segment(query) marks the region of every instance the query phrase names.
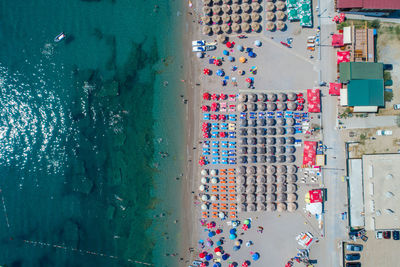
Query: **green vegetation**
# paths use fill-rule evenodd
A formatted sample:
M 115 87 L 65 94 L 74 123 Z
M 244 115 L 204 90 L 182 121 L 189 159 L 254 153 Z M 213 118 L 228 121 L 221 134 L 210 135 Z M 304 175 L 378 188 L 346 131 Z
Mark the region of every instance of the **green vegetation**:
M 392 101 L 393 97 L 393 92 L 385 91 L 384 92 L 384 100 L 385 102 L 389 102 Z
M 368 27 L 374 28 L 375 29 L 379 29 L 381 25 L 379 20 L 375 19 L 377 20 L 370 21 L 367 23 Z
M 391 72 L 389 71 L 384 71 L 384 76 L 383 74 L 384 78 L 384 81 L 387 81 L 392 79 L 391 74 Z
M 363 145 L 364 145 L 367 138 L 367 135 L 365 133 L 361 133 L 363 134 L 360 134 L 360 141 L 359 142 Z

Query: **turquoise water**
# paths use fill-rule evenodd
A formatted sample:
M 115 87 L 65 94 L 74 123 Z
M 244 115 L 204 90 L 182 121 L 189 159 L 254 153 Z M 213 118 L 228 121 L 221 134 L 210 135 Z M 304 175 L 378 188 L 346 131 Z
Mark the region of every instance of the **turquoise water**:
M 177 266 L 178 257 L 166 256 L 177 252 L 179 225 L 180 180 L 175 179 L 182 173 L 183 152 L 183 104 L 180 96 L 184 91 L 179 81 L 182 72 L 180 3 L 176 1 L 136 0 L 34 0 L 6 0 L 0 2 L 0 184 L 1 191 L 0 214 L 0 263 L 9 266 L 142 266 L 131 261 L 141 261 L 161 266 Z M 66 32 L 68 39 L 55 44 L 52 39 L 62 31 Z

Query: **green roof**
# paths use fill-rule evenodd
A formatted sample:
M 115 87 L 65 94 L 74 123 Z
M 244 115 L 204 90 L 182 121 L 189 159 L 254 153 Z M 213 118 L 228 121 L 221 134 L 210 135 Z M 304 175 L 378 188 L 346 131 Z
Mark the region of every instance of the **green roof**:
M 340 74 L 340 78 L 341 82 L 347 82 L 351 80 L 374 79 L 378 80 L 383 79 L 383 63 L 365 62 L 344 62 L 339 64 Z
M 348 106 L 378 106 L 380 107 L 384 106 L 384 83 L 383 79 L 370 79 L 368 80 L 352 80 L 347 84 L 348 92 Z

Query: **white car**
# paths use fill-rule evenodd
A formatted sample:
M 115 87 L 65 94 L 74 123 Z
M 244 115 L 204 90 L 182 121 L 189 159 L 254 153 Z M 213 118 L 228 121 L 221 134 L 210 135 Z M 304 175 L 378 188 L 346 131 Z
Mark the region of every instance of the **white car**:
M 203 46 L 194 46 L 193 48 L 192 46 L 192 51 L 195 52 L 205 52 L 205 47 Z
M 192 42 L 192 46 L 204 46 L 205 45 L 205 41 L 203 40 L 195 40 L 193 41 Z

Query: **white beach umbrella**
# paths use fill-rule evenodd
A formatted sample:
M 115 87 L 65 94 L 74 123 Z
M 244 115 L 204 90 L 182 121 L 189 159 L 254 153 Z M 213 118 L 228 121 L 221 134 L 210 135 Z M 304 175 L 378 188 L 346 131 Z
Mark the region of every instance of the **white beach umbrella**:
M 218 200 L 216 199 L 218 199 L 216 195 L 212 195 L 210 199 L 210 200 L 214 202 Z
M 293 212 L 297 210 L 297 203 L 288 203 L 288 205 L 287 209 L 289 212 Z
M 202 193 L 203 190 L 204 192 L 206 188 L 205 185 L 201 185 L 200 184 L 199 189 Z
M 204 184 L 208 183 L 208 181 L 206 177 L 202 177 L 201 179 L 201 183 Z
M 208 170 L 204 169 L 202 170 L 201 171 L 201 175 L 206 176 L 208 174 Z
M 285 203 L 279 203 L 277 207 L 277 211 L 280 212 L 286 211 L 287 206 L 286 205 Z
M 211 183 L 214 184 L 218 183 L 218 179 L 214 177 L 211 179 Z
M 203 194 L 201 198 L 202 200 L 203 201 L 207 201 L 209 199 L 209 195 L 205 194 L 204 195 Z
M 202 210 L 207 210 L 208 208 L 209 207 L 205 204 L 202 204 L 201 207 Z
M 223 212 L 219 212 L 219 218 L 224 219 L 225 218 L 225 214 Z

